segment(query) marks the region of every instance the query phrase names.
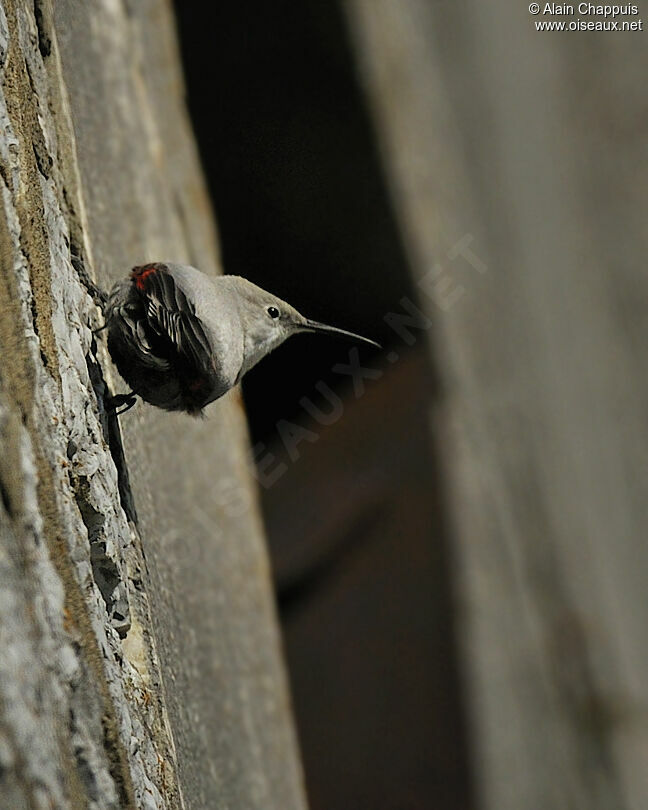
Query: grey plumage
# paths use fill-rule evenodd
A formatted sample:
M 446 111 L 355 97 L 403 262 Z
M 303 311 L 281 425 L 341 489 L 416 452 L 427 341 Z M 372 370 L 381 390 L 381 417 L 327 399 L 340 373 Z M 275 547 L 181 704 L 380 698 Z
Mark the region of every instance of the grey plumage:
M 241 277 L 233 276 L 209 277 L 193 267 L 169 263 L 156 263 L 134 268 L 127 279 L 116 284 L 110 294 L 106 308 L 109 352 L 122 377 L 132 388 L 133 394 L 160 408 L 200 414 L 205 406 L 227 392 L 261 359 L 293 334 L 305 331 L 315 331 L 338 335 L 377 346 L 374 342 L 355 334 L 307 319 L 290 305 Z M 121 401 L 133 404 L 127 395 Z

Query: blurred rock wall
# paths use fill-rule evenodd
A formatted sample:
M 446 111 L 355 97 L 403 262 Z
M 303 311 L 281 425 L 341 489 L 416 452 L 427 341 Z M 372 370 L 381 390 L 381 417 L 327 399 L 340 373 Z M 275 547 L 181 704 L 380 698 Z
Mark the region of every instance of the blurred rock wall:
M 125 390 L 110 370 L 102 333 L 92 335 L 102 318 L 75 270 L 83 261 L 104 288 L 139 261 L 166 258 L 199 264 L 207 272 L 219 272 L 213 224 L 183 105 L 183 88 L 170 10 L 163 0 L 132 3 L 4 0 L 0 5 L 0 302 L 0 788 L 3 808 L 302 808 L 303 789 L 281 657 L 262 529 L 248 467 L 245 420 L 237 393 L 216 404 L 205 422 L 157 412 L 141 404 L 117 423 L 102 410 L 107 390 Z
M 348 0 L 346 5 L 420 295 L 420 305 L 432 321 L 431 329 L 411 329 L 418 339 L 429 338 L 440 370 L 443 394 L 429 409 L 442 451 L 453 527 L 459 637 L 468 696 L 479 805 L 494 810 L 565 808 L 646 808 L 648 800 L 648 601 L 646 597 L 648 502 L 646 496 L 648 391 L 645 376 L 648 231 L 645 222 L 648 178 L 645 32 L 538 32 L 526 3 L 430 3 L 423 0 Z

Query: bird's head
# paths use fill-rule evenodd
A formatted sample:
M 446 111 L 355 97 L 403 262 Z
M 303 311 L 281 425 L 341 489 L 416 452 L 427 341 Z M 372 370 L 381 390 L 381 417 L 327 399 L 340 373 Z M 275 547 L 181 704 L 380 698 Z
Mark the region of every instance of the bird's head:
M 300 332 L 317 332 L 365 343 L 380 348 L 376 342 L 351 332 L 308 319 L 302 315 L 293 307 L 281 299 L 240 277 L 231 276 L 227 278 L 235 291 L 240 320 L 244 335 L 244 360 L 240 377 L 252 368 L 256 363 L 291 336 Z

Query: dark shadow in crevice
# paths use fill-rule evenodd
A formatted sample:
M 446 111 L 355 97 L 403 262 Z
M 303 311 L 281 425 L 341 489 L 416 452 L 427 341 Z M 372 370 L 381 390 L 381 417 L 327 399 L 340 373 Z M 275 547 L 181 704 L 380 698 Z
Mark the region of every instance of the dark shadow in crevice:
M 90 352 L 86 357 L 86 363 L 90 380 L 99 404 L 102 431 L 116 467 L 118 478 L 118 487 L 121 505 L 129 521 L 137 525 L 138 519 L 130 483 L 129 474 L 124 451 L 121 432 L 118 419 L 114 411 L 107 412 L 104 405 L 110 397 L 101 367 L 96 357 L 97 349 L 96 343 L 93 338 Z

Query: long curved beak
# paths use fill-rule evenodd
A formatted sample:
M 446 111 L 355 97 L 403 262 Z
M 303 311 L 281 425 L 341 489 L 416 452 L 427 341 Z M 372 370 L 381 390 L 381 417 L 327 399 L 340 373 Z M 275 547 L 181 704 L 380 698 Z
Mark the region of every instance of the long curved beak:
M 376 342 L 372 340 L 352 332 L 318 322 L 306 318 L 305 323 L 301 324 L 301 329 L 308 331 L 317 332 L 334 335 L 355 341 L 365 343 L 380 349 L 383 347 Z

